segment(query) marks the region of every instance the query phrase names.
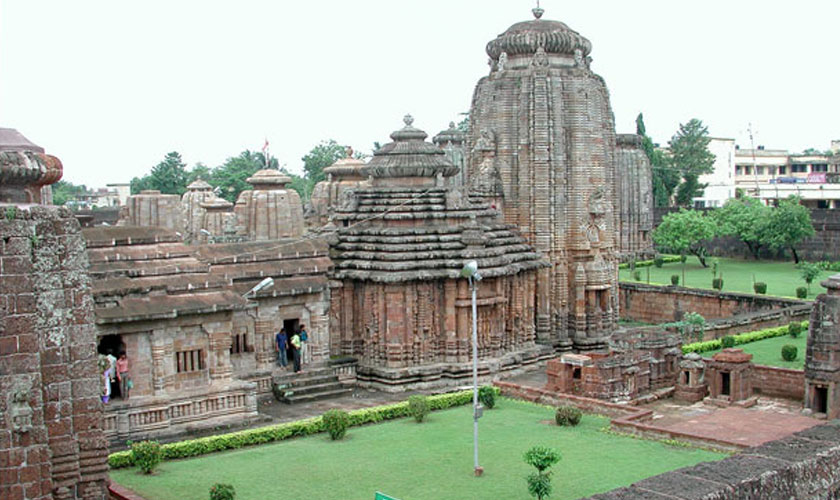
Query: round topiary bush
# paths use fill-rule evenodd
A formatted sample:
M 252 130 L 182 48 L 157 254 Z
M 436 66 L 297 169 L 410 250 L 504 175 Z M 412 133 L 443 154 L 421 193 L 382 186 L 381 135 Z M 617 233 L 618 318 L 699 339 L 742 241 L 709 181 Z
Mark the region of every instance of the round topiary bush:
M 478 397 L 480 402 L 485 408 L 490 409 L 494 408 L 496 401 L 496 390 L 491 386 L 483 386 L 479 388 L 479 392 Z
M 730 348 L 734 347 L 736 343 L 735 338 L 734 336 L 728 335 L 721 338 L 721 348 Z
M 582 413 L 580 409 L 572 406 L 561 406 L 556 409 L 555 418 L 556 424 L 560 426 L 575 426 L 579 424 L 582 417 Z
M 654 259 L 654 266 L 657 268 L 662 268 L 664 264 L 664 260 L 663 257 L 659 256 L 656 256 Z
M 806 287 L 798 287 L 796 290 L 796 297 L 800 299 L 806 299 L 808 294 L 808 291 Z
M 722 278 L 714 278 L 712 282 L 712 287 L 718 291 L 722 290 L 724 282 Z
M 671 284 L 675 286 L 679 285 L 680 277 L 678 274 L 673 274 L 675 275 L 671 275 Z
M 349 414 L 346 411 L 337 409 L 332 409 L 325 412 L 322 416 L 322 420 L 325 429 L 329 434 L 332 440 L 338 440 L 344 437 L 349 426 L 350 422 Z
M 802 329 L 802 326 L 800 322 L 791 322 L 788 326 L 788 332 L 790 336 L 794 338 L 798 338 L 801 333 Z
M 633 279 L 636 281 L 641 281 L 641 271 L 637 270 L 636 269 L 633 273 Z
M 685 263 L 687 260 L 687 255 L 683 254 L 681 254 L 680 257 L 680 261 L 681 263 Z
M 767 288 L 767 284 L 764 282 L 756 282 L 753 284 L 754 292 L 757 294 L 766 294 Z
M 793 345 L 787 344 L 782 347 L 781 352 L 782 359 L 786 361 L 793 361 L 797 358 L 798 352 L 797 347 Z
M 427 396 L 419 395 L 416 395 L 409 397 L 408 402 L 409 414 L 419 423 L 423 421 L 430 411 L 430 407 Z
M 210 489 L 210 500 L 234 500 L 235 496 L 235 491 L 233 486 L 229 484 L 219 483 L 215 483 Z
M 156 441 L 142 441 L 131 444 L 132 461 L 136 465 L 146 474 L 151 474 L 163 458 L 163 454 L 160 443 Z

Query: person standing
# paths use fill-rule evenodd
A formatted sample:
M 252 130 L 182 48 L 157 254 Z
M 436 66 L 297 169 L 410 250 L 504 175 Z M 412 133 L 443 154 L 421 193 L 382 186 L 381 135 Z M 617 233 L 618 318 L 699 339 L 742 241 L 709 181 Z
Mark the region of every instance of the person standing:
M 296 330 L 293 334 L 290 340 L 290 344 L 292 349 L 293 357 L 293 365 L 294 373 L 299 373 L 302 371 L 301 366 L 301 351 L 302 343 L 299 334 Z
M 311 355 L 309 351 L 308 344 L 308 334 L 303 323 L 302 325 L 301 323 L 299 331 L 300 338 L 302 345 L 302 363 L 307 364 L 311 362 Z
M 287 347 L 288 341 L 287 334 L 285 328 L 281 328 L 281 329 L 276 335 L 275 339 L 277 354 L 277 365 L 286 368 L 288 363 L 287 356 Z
M 126 352 L 121 351 L 115 365 L 116 365 L 117 379 L 119 383 L 121 397 L 124 401 L 129 399 L 130 384 L 129 369 L 129 363 L 127 359 Z

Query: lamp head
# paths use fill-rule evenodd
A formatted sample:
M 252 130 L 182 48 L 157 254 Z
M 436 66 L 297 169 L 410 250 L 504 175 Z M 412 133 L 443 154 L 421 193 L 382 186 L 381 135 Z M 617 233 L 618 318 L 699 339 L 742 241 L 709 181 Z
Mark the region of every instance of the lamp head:
M 478 264 L 476 260 L 471 260 L 466 263 L 463 267 L 460 273 L 462 277 L 468 278 L 472 278 L 476 280 L 480 280 L 482 278 L 478 272 Z
M 272 277 L 267 277 L 260 282 L 245 294 L 244 297 L 246 297 L 252 294 L 255 294 L 260 291 L 266 288 L 270 287 L 274 285 L 274 281 Z

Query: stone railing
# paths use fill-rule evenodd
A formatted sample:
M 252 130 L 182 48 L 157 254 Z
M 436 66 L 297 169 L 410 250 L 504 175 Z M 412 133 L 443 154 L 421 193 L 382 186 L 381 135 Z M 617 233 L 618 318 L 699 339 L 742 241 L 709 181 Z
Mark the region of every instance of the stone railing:
M 241 383 L 240 387 L 235 387 L 211 394 L 204 394 L 170 400 L 159 398 L 132 398 L 128 405 L 116 404 L 106 407 L 104 422 L 104 433 L 110 439 L 123 439 L 155 436 L 161 434 L 175 433 L 186 430 L 186 424 L 193 424 L 214 419 L 214 423 L 219 420 L 228 419 L 240 420 L 257 416 L 256 392 L 254 385 Z
M 333 371 L 333 374 L 337 376 L 339 381 L 343 384 L 351 385 L 356 383 L 357 377 L 357 372 L 358 361 L 356 358 L 348 357 L 329 361 L 329 365 Z

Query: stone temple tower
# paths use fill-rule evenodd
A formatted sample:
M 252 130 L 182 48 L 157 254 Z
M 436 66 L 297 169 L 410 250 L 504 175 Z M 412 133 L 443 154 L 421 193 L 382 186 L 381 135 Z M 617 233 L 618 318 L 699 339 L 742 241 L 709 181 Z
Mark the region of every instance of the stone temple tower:
M 493 183 L 487 176 L 497 176 L 503 191 L 504 222 L 517 225 L 524 236 L 553 263 L 551 268 L 540 271 L 537 288 L 538 341 L 553 344 L 559 349 L 593 350 L 604 347 L 617 321 L 618 208 L 615 177 L 615 125 L 605 81 L 590 70 L 591 42 L 561 22 L 542 19 L 543 9 L 533 9 L 535 20 L 516 23 L 486 46 L 491 72 L 479 81 L 474 93 L 470 116 L 468 185 Z M 481 169 L 491 156 L 496 168 Z

